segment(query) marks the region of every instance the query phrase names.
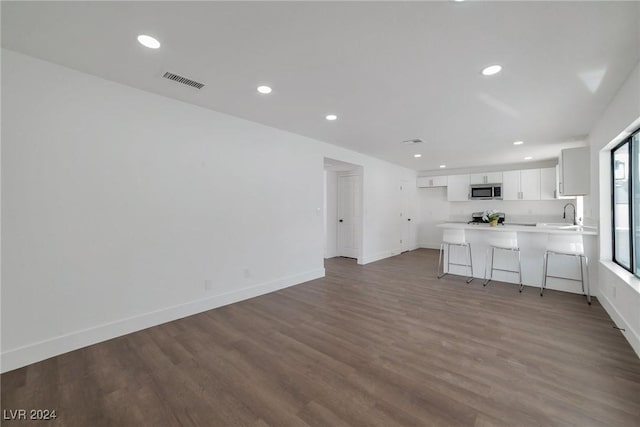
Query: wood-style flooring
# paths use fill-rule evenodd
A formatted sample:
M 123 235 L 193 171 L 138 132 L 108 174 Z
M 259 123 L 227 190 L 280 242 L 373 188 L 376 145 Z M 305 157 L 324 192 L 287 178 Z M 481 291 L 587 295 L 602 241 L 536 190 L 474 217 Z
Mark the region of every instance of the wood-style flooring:
M 591 307 L 578 295 L 547 290 L 542 299 L 536 289 L 526 287 L 521 295 L 515 285 L 492 281 L 485 289 L 478 279 L 467 285 L 462 277 L 452 275 L 436 281 L 437 251 L 419 250 L 364 266 L 342 258 L 327 260 L 325 278 L 175 321 L 55 357 L 2 375 L 2 409 L 57 409 L 57 420 L 37 424 L 49 426 L 400 426 L 453 425 L 476 426 L 504 425 L 515 426 L 571 425 L 580 426 L 640 426 L 640 361 L 596 299 Z M 30 424 L 5 420 L 3 426 Z

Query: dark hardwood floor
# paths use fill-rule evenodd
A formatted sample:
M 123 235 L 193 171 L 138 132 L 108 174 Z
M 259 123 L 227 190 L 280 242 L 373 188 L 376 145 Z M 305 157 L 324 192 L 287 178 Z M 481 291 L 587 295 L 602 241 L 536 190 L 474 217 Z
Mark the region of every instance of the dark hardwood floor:
M 485 289 L 478 279 L 467 285 L 460 276 L 435 279 L 437 251 L 419 250 L 361 267 L 346 258 L 326 261 L 327 277 L 284 290 L 141 331 L 40 362 L 1 376 L 2 409 L 57 409 L 57 420 L 38 424 L 54 426 L 332 426 L 515 425 L 640 426 L 640 361 L 596 299 L 590 307 L 580 295 L 548 291 L 542 299 L 536 289 L 526 287 L 520 295 L 515 285 L 493 282 Z M 20 421 L 4 421 L 2 425 L 22 425 Z

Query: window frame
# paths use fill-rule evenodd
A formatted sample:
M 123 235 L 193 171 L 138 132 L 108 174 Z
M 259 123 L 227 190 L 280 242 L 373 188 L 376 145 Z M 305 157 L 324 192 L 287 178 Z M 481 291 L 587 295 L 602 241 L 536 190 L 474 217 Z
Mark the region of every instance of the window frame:
M 640 176 L 640 170 L 634 172 L 634 168 L 638 167 L 633 158 L 633 141 L 636 134 L 640 133 L 640 128 L 630 134 L 630 135 L 610 150 L 610 165 L 611 169 L 610 173 L 611 183 L 611 225 L 612 253 L 612 261 L 619 266 L 639 278 L 640 276 L 635 273 L 636 268 L 634 240 L 636 224 L 634 224 L 634 216 L 633 206 L 635 190 L 634 185 L 634 178 L 636 175 Z M 619 262 L 616 256 L 616 232 L 615 209 L 616 203 L 615 154 L 623 145 L 627 144 L 628 164 L 628 190 L 627 194 L 629 226 L 629 231 L 628 235 L 629 241 L 629 267 L 626 266 Z M 636 149 L 640 153 L 640 146 Z

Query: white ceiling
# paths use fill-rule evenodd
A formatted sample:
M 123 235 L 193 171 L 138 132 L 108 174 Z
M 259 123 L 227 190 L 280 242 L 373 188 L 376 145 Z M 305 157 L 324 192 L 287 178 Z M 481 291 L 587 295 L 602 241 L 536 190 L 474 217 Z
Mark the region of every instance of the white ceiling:
M 522 162 L 525 155 L 537 160 L 555 157 L 561 148 L 580 144 L 640 58 L 640 2 L 372 2 L 130 2 L 2 2 L 2 46 L 128 85 L 346 147 L 417 170 L 437 169 L 441 163 L 454 168 Z M 206 83 L 201 92 L 160 78 L 166 70 Z M 135 41 L 138 34 L 151 34 L 163 44 L 157 51 L 144 48 Z M 482 67 L 496 63 L 503 65 L 503 72 L 491 78 L 480 75 Z M 259 95 L 255 89 L 260 83 L 274 87 L 272 95 Z M 400 141 L 418 137 L 427 141 L 420 146 L 406 146 Z M 330 112 L 339 115 L 338 121 L 328 122 L 323 117 Z M 525 145 L 513 147 L 514 140 L 525 140 Z

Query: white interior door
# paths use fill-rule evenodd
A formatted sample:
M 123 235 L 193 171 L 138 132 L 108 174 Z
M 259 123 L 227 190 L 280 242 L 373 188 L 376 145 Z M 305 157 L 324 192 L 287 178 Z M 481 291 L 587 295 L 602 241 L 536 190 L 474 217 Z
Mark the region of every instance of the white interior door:
M 410 250 L 410 246 L 409 242 L 410 236 L 410 228 L 412 219 L 409 212 L 409 200 L 408 183 L 403 180 L 400 184 L 401 201 L 400 224 L 401 233 L 400 234 L 400 240 L 401 252 L 405 252 Z
M 361 183 L 360 176 L 354 175 L 342 175 L 338 177 L 338 203 L 337 210 L 338 214 L 337 235 L 337 252 L 338 256 L 354 258 L 358 258 L 359 254 L 360 244 L 361 213 L 360 201 Z

